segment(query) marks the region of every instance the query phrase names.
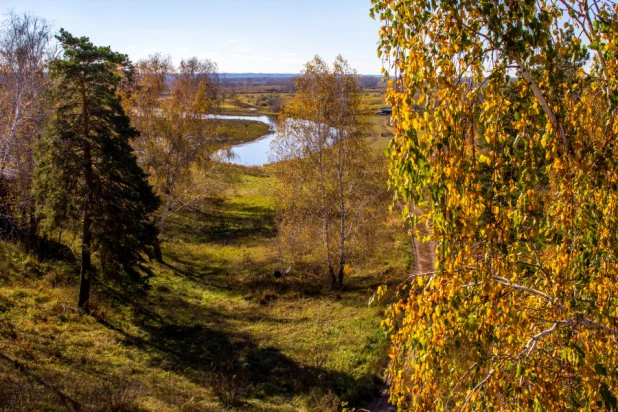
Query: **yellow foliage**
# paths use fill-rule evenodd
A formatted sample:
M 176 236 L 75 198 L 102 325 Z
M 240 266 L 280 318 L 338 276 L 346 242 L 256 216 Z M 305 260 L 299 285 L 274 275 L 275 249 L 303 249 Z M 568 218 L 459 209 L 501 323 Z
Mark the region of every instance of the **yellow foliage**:
M 416 219 L 430 230 L 429 238 L 437 243 L 436 274 L 416 277 L 388 313 L 391 338 L 391 401 L 406 410 L 616 410 L 618 387 L 618 189 L 618 118 L 616 98 L 618 91 L 618 5 L 600 0 L 591 9 L 588 2 L 569 0 L 486 2 L 480 1 L 438 2 L 427 0 L 372 1 L 372 12 L 384 22 L 380 46 L 381 55 L 393 58 L 387 99 L 394 107 L 394 138 L 391 144 L 391 184 L 402 197 L 425 213 Z M 406 101 L 424 102 L 422 115 L 400 104 Z M 583 42 L 573 34 L 588 36 Z

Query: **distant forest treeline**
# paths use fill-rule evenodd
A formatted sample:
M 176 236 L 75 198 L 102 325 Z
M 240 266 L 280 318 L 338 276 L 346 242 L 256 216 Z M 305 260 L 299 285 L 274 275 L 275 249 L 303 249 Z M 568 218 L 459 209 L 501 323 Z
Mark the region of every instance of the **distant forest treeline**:
M 217 75 L 220 82 L 220 86 L 227 88 L 265 86 L 269 86 L 280 87 L 287 91 L 292 92 L 296 90 L 296 82 L 298 74 L 257 73 L 222 73 Z M 358 75 L 357 78 L 361 87 L 366 89 L 380 87 L 386 87 L 382 81 L 382 77 L 378 75 Z M 176 76 L 176 74 L 169 74 L 166 81 L 171 84 Z
M 222 86 L 227 87 L 252 86 L 287 86 L 294 89 L 298 74 L 275 74 L 253 73 L 223 73 L 219 75 Z M 382 86 L 381 76 L 375 75 L 359 75 L 358 80 L 362 88 L 372 88 Z

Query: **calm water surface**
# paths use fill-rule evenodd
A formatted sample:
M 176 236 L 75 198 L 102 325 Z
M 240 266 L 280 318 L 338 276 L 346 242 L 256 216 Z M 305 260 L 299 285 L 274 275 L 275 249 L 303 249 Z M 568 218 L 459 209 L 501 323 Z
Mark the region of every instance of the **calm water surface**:
M 268 116 L 239 116 L 217 115 L 211 117 L 224 120 L 240 120 L 261 122 L 267 124 L 270 128 L 270 133 L 257 140 L 251 142 L 238 145 L 232 147 L 233 157 L 228 161 L 235 164 L 249 166 L 260 166 L 269 163 L 270 144 L 277 135 L 276 120 Z

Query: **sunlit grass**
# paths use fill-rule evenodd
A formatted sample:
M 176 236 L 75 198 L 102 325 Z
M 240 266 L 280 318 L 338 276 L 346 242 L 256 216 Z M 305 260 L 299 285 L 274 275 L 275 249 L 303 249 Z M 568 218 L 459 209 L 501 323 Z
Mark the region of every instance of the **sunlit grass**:
M 357 269 L 348 281 L 349 289 L 338 293 L 328 292 L 326 278 L 304 277 L 297 273 L 281 280 L 271 276 L 277 265 L 272 182 L 267 169 L 254 168 L 242 174 L 236 186 L 176 218 L 163 238 L 164 264 L 147 263 L 154 274 L 147 291 L 133 290 L 106 281 L 95 283 L 90 315 L 76 309 L 78 268 L 76 262 L 43 262 L 27 256 L 18 246 L 0 241 L 0 399 L 18 388 L 28 395 L 30 410 L 65 410 L 64 402 L 76 402 L 83 408 L 103 407 L 115 402 L 117 409 L 163 411 L 188 410 L 219 411 L 223 409 L 277 411 L 336 409 L 343 400 L 362 406 L 378 385 L 385 361 L 386 336 L 379 327 L 383 306 L 368 306 L 369 299 L 384 277 L 370 267 Z M 405 236 L 401 236 L 388 259 L 395 278 L 406 271 Z

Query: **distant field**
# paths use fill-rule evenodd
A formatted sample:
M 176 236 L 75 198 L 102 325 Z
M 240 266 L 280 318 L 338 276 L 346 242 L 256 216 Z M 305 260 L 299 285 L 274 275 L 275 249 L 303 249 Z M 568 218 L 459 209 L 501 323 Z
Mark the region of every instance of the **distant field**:
M 381 87 L 377 87 L 375 88 L 365 89 L 366 99 L 372 109 L 378 110 L 387 106 L 385 102 L 385 89 Z
M 371 117 L 372 131 L 368 140 L 371 147 L 381 151 L 388 147 L 390 140 L 393 136 L 390 124 L 390 116 L 378 115 L 377 114 Z M 366 99 L 373 113 L 377 113 L 381 109 L 387 107 L 384 96 L 386 90 L 382 87 L 375 87 L 377 88 L 366 89 Z
M 369 145 L 373 148 L 377 150 L 382 151 L 388 147 L 389 143 L 393 136 L 392 130 L 390 124 L 390 116 L 376 116 L 371 117 L 372 129 L 371 134 L 368 139 Z
M 279 86 L 256 85 L 254 86 L 248 85 L 246 86 L 238 87 L 228 93 L 222 107 L 222 113 L 233 115 L 266 115 L 277 116 L 277 108 L 283 107 L 292 101 L 294 93 L 289 91 L 289 87 Z M 393 135 L 389 121 L 391 117 L 374 115 L 370 119 L 372 127 L 368 141 L 371 147 L 382 152 L 387 147 Z M 387 106 L 384 100 L 385 87 L 381 87 L 365 88 L 366 100 L 373 113 L 377 113 L 378 110 Z M 278 102 L 278 107 L 268 103 Z

